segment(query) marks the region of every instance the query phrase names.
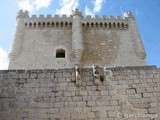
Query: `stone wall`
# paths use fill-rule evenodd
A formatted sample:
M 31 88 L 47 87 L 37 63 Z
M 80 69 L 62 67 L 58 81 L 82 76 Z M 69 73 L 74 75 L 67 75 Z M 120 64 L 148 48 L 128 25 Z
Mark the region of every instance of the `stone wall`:
M 0 71 L 0 120 L 160 120 L 160 70 L 154 66 L 146 66 L 144 67 L 122 67 L 110 68 L 104 69 L 104 78 L 102 82 L 98 87 L 94 84 L 93 70 L 90 68 L 81 69 L 82 81 L 82 86 L 78 88 L 75 84 L 75 69 L 62 69 L 56 70 L 52 69 L 46 70 L 4 70 Z
M 110 65 L 119 66 L 142 66 L 146 65 L 145 59 L 146 55 L 143 46 L 135 21 L 134 17 L 130 12 L 125 14 L 123 19 L 119 17 L 116 18 L 112 17 L 109 18 L 105 17 L 100 18 L 96 17 L 95 18 L 85 17 L 77 21 L 73 16 L 71 17 L 64 16 L 60 17 L 56 16 L 52 18 L 50 15 L 46 17 L 42 16 L 38 17 L 34 16 L 33 17 L 29 17 L 27 12 L 20 11 L 17 16 L 17 25 L 13 37 L 13 41 L 11 49 L 9 53 L 10 60 L 9 65 L 9 69 L 49 69 L 56 68 L 54 69 L 65 68 L 70 68 L 74 67 L 77 62 L 77 58 L 81 65 L 81 67 L 90 67 L 94 64 L 101 66 L 112 66 Z M 65 52 L 65 58 L 56 58 L 56 51 L 62 48 Z

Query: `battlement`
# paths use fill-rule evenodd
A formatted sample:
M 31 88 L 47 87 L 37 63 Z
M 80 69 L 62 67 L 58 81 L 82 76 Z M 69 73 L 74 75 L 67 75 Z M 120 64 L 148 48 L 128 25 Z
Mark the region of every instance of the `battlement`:
M 92 28 L 97 29 L 95 28 L 102 29 L 118 29 L 122 30 L 124 29 L 128 29 L 128 19 L 127 14 L 126 12 L 125 17 L 121 18 L 120 16 L 115 16 L 117 17 L 111 16 L 108 17 L 104 16 L 100 17 L 96 15 L 97 16 L 92 17 L 89 15 L 88 15 L 85 17 L 82 16 L 82 24 L 83 28 L 87 28 L 91 29 Z M 73 17 L 72 15 L 68 16 L 64 14 L 64 15 L 61 16 L 57 15 L 53 16 L 49 14 L 46 16 L 42 15 L 36 16 L 37 15 L 32 15 L 32 16 L 27 18 L 25 24 L 26 27 L 34 28 L 41 27 L 46 27 L 63 28 L 71 28 L 72 26 Z
M 21 11 L 17 12 L 17 18 L 28 18 L 29 17 L 28 12 L 28 11 L 19 10 Z

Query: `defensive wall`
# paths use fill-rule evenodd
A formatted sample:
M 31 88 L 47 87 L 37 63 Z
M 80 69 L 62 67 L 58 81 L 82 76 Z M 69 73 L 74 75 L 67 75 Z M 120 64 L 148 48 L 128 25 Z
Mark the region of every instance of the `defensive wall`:
M 75 86 L 75 68 L 65 69 L 60 69 L 56 70 L 52 69 L 36 70 L 0 70 L 0 120 L 160 120 L 160 69 L 153 66 L 144 66 L 142 67 L 119 67 L 107 68 L 101 69 L 101 81 L 99 85 L 95 84 L 95 79 L 92 68 L 83 68 L 79 69 L 82 79 L 82 83 L 80 87 Z

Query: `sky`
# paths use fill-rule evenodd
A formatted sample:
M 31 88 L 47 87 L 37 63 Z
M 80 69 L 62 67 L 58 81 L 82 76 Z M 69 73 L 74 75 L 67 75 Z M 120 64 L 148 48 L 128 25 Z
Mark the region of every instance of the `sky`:
M 159 69 L 160 67 L 160 0 L 0 0 L 0 70 L 7 69 L 9 60 L 8 59 L 8 53 L 11 43 L 13 35 L 14 28 L 16 21 L 16 15 L 17 13 L 20 9 L 29 11 L 30 16 L 34 14 L 38 15 L 43 14 L 46 16 L 47 14 L 51 14 L 53 16 L 56 14 L 63 15 L 61 14 L 66 14 L 69 16 L 71 13 L 71 11 L 77 8 L 81 10 L 83 14 L 83 16 L 90 15 L 92 16 L 97 15 L 101 16 L 105 15 L 108 17 L 112 15 L 113 16 L 121 16 L 122 18 L 123 13 L 126 12 L 131 11 L 135 17 L 137 26 L 147 54 L 146 61 L 147 65 L 156 65 Z

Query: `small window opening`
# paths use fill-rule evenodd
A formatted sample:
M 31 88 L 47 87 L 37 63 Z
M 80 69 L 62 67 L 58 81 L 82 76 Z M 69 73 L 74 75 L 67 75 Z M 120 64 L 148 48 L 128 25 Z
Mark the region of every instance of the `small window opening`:
M 128 29 L 128 24 L 126 24 L 126 28 Z
M 117 27 L 120 28 L 120 23 L 119 24 L 118 22 Z
M 72 23 L 70 21 L 69 25 L 72 26 Z
M 122 28 L 124 28 L 124 23 L 122 23 Z
M 107 27 L 107 23 L 103 24 L 106 26 L 104 27 Z
M 61 27 L 63 27 L 63 22 L 60 23 Z
M 32 25 L 32 23 L 29 23 L 30 28 Z
M 34 23 L 34 27 L 36 27 L 36 23 Z
M 94 23 L 91 23 L 91 26 L 94 27 Z
M 87 21 L 87 27 L 89 27 L 89 23 Z
M 50 22 L 49 23 L 48 21 L 47 26 L 50 26 Z
M 97 26 L 95 27 L 98 27 L 98 23 L 94 24 Z
M 41 26 L 41 24 L 42 23 L 38 22 L 38 26 Z
M 104 26 L 103 25 L 103 23 L 100 23 L 100 27 Z
M 68 26 L 68 22 L 65 22 L 65 26 Z
M 113 25 L 114 29 L 116 26 L 116 24 L 114 22 Z
M 53 22 L 51 24 L 54 28 L 54 22 Z
M 45 22 L 43 22 L 43 26 L 45 26 Z
M 109 23 L 109 27 L 111 30 L 111 23 Z
M 60 49 L 56 50 L 56 58 L 65 58 L 65 50 L 63 49 Z

